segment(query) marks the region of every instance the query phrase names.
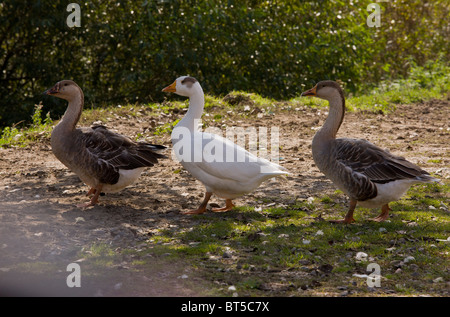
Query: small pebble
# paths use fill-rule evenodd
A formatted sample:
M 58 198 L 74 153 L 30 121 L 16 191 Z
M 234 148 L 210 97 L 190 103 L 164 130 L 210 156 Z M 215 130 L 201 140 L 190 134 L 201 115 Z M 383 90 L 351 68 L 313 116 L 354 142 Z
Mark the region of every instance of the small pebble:
M 415 261 L 415 258 L 413 256 L 409 256 L 407 257 L 402 261 L 405 263 L 412 262 L 410 261 Z
M 449 210 L 447 206 L 442 202 L 440 202 L 440 209 L 448 212 Z
M 75 223 L 85 222 L 85 219 L 82 217 L 79 217 L 75 218 Z
M 355 257 L 358 260 L 366 260 L 368 256 L 368 254 L 363 252 L 358 252 Z
M 236 291 L 236 287 L 232 285 L 233 286 L 229 286 L 228 290 L 231 291 Z
M 388 230 L 386 228 L 382 227 L 380 229 L 379 227 L 379 232 L 385 232 Z
M 355 277 L 362 278 L 366 278 L 369 276 L 366 274 L 358 274 L 356 273 L 351 276 Z M 356 282 L 353 282 L 353 285 L 356 285 Z
M 415 270 L 419 269 L 419 266 L 415 264 L 410 264 L 409 267 L 410 269 Z

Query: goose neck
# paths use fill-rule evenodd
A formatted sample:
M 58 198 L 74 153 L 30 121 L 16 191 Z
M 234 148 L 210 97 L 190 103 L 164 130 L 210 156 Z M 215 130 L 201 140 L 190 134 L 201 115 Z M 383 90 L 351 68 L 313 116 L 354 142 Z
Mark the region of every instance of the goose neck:
M 193 93 L 190 97 L 189 102 L 189 107 L 187 112 L 184 118 L 180 121 L 178 125 L 186 127 L 191 131 L 198 131 L 198 123 L 201 118 L 204 108 L 204 96 L 203 92 L 200 88 Z
M 80 92 L 70 99 L 68 99 L 68 106 L 61 120 L 55 129 L 62 131 L 72 131 L 75 129 L 76 125 L 80 119 L 83 108 L 84 102 L 84 95 L 80 89 Z
M 344 117 L 345 109 L 345 100 L 343 96 L 339 95 L 329 99 L 329 113 L 327 118 L 321 129 L 317 133 L 316 135 L 322 138 L 335 139 L 338 131 L 342 123 Z

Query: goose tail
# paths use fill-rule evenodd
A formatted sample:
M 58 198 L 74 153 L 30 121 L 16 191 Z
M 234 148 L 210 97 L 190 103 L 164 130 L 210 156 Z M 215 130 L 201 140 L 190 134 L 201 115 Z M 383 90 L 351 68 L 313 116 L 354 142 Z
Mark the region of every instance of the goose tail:
M 275 176 L 283 176 L 290 175 L 290 172 L 284 167 L 278 164 L 265 160 L 264 160 L 266 164 L 261 165 L 261 174 L 267 174 Z
M 162 152 L 167 149 L 167 147 L 162 145 L 158 145 L 146 143 L 145 146 L 149 148 L 154 152 L 158 153 Z
M 419 182 L 426 183 L 440 183 L 441 181 L 440 179 L 433 177 L 430 175 L 425 174 L 423 175 L 417 176 L 416 178 Z

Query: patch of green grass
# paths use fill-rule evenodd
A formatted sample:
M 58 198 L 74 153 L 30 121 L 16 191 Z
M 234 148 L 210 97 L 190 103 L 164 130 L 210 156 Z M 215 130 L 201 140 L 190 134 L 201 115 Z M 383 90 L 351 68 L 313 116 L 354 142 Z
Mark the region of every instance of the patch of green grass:
M 297 203 L 285 208 L 268 208 L 256 213 L 253 207 L 241 207 L 225 214 L 209 213 L 193 216 L 196 225 L 193 229 L 188 222 L 185 227 L 174 230 L 163 230 L 156 236 L 152 236 L 143 252 L 150 252 L 155 255 L 165 255 L 172 261 L 181 260 L 190 264 L 210 282 L 211 291 L 215 294 L 230 296 L 227 285 L 235 285 L 239 296 L 313 295 L 325 292 L 339 294 L 338 286 L 346 286 L 354 295 L 367 296 L 367 286 L 364 279 L 353 277 L 353 274 L 370 274 L 366 270 L 368 263 L 379 263 L 383 277 L 378 294 L 387 291 L 409 296 L 424 294 L 445 294 L 445 283 L 450 277 L 445 263 L 450 249 L 448 243 L 437 241 L 450 235 L 450 215 L 439 207 L 441 201 L 446 202 L 446 194 L 450 189 L 449 184 L 427 184 L 413 186 L 404 198 L 391 204 L 392 216 L 388 221 L 380 223 L 370 222 L 368 218 L 376 216 L 380 210 L 359 208 L 355 210 L 356 223 L 351 225 L 339 225 L 320 220 L 316 217 L 321 214 L 328 219 L 337 219 L 345 215 L 348 207 L 344 204 L 329 204 L 333 200 L 327 195 L 316 197 L 315 204 Z M 413 261 L 403 266 L 400 274 L 394 264 L 404 260 L 408 256 L 414 257 Z M 359 262 L 355 257 L 358 252 L 364 252 L 369 256 Z M 297 289 L 308 284 L 306 293 L 299 294 Z M 433 283 L 437 277 L 443 277 L 444 283 Z M 137 261 L 136 266 L 149 264 Z M 339 191 L 333 195 L 343 195 Z M 435 209 L 428 208 L 435 205 Z
M 242 91 L 231 91 L 223 100 L 230 105 L 234 107 L 238 106 L 243 107 L 246 105 L 261 107 L 264 106 L 272 105 L 276 102 L 274 99 L 268 98 L 263 97 L 255 93 L 250 93 Z
M 10 127 L 5 127 L 2 131 L 0 139 L 0 147 L 4 147 L 15 146 L 23 147 L 27 146 L 31 142 L 36 142 L 42 139 L 50 138 L 53 123 L 48 112 L 46 118 L 42 121 L 42 110 L 43 104 L 38 104 L 40 105 L 35 105 L 35 110 L 32 116 L 32 122 L 30 126 L 23 128 L 16 128 L 17 125 Z
M 153 133 L 154 135 L 171 134 L 173 130 L 173 128 L 177 125 L 180 120 L 178 119 L 173 122 L 169 122 L 164 124 L 165 125 L 157 126 L 154 132 Z
M 36 261 L 34 262 L 26 262 L 17 264 L 13 269 L 24 273 L 40 274 L 44 274 L 53 273 L 59 269 L 60 269 L 57 264 L 49 262 Z
M 326 204 L 333 203 L 333 201 L 330 197 L 326 196 L 325 196 L 321 198 L 321 202 Z
M 346 97 L 346 107 L 348 111 L 364 110 L 366 111 L 388 113 L 394 111 L 397 104 L 411 104 L 426 101 L 432 99 L 440 99 L 445 98 L 450 90 L 450 65 L 442 60 L 428 62 L 422 67 L 418 66 L 413 62 L 408 77 L 401 79 L 384 81 L 367 91 L 354 96 L 353 95 Z M 290 100 L 291 103 L 314 108 L 319 108 L 328 107 L 328 102 L 317 98 L 296 97 Z
M 403 79 L 393 80 L 381 82 L 373 89 L 369 93 L 348 98 L 347 103 L 350 108 L 366 110 L 378 112 L 379 111 L 386 113 L 394 110 L 396 104 L 409 104 L 426 101 L 434 98 L 441 99 L 447 95 L 450 90 L 450 65 L 441 60 L 429 61 L 422 67 L 418 66 L 413 62 L 408 76 Z
M 104 243 L 96 243 L 92 245 L 88 249 L 81 252 L 81 256 L 88 260 L 89 264 L 94 267 L 110 267 L 119 261 L 120 257 L 119 252 L 115 251 L 112 246 L 108 245 Z

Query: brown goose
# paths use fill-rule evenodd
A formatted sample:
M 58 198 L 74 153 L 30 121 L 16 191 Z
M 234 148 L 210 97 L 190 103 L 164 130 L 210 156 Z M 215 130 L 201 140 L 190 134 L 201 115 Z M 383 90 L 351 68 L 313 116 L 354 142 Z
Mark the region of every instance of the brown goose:
M 348 213 L 343 220 L 332 221 L 340 223 L 350 223 L 354 221 L 353 213 L 357 204 L 370 208 L 381 207 L 382 213 L 372 220 L 379 222 L 386 220 L 389 216 L 389 202 L 397 200 L 404 195 L 411 185 L 416 183 L 439 182 L 439 180 L 430 176 L 429 173 L 402 157 L 395 156 L 367 141 L 362 139 L 350 139 L 344 138 L 336 139 L 336 135 L 343 121 L 345 110 L 345 100 L 342 88 L 335 81 L 321 81 L 313 88 L 302 93 L 302 96 L 315 96 L 329 101 L 329 114 L 323 126 L 315 135 L 312 142 L 312 148 L 313 158 L 320 171 L 333 182 L 336 186 L 350 197 L 350 205 Z
M 149 167 L 157 163 L 157 159 L 166 157 L 156 152 L 166 148 L 163 146 L 140 142 L 135 142 L 124 136 L 109 131 L 106 127 L 99 125 L 90 127 L 75 128 L 82 112 L 84 103 L 84 96 L 82 90 L 74 81 L 64 80 L 59 82 L 53 87 L 43 93 L 67 100 L 68 104 L 67 110 L 61 120 L 53 130 L 51 136 L 51 144 L 53 153 L 63 164 L 80 177 L 82 181 L 90 187 L 87 196 L 94 195 L 89 203 L 77 206 L 83 208 L 95 205 L 101 192 L 117 192 L 136 181 L 145 167 Z

